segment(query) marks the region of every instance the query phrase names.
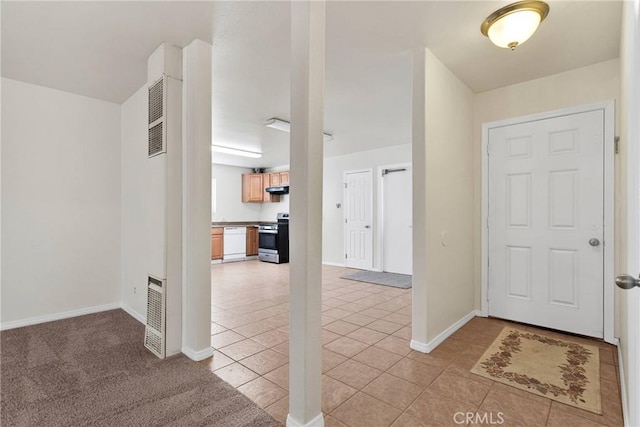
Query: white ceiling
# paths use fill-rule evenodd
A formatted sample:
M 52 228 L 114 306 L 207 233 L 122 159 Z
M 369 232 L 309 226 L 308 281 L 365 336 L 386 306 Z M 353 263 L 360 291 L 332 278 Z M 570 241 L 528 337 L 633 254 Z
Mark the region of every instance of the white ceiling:
M 215 160 L 222 163 L 254 167 L 268 167 L 288 164 L 289 134 L 263 127 L 264 121 L 272 116 L 289 120 L 290 5 L 286 2 L 12 2 L 2 1 L 2 76 L 121 103 L 146 82 L 146 57 L 163 41 L 183 46 L 195 38 L 213 41 L 213 136 L 215 143 L 264 153 L 262 160 L 216 154 Z M 325 155 L 330 156 L 410 142 L 411 120 L 410 50 L 426 46 L 476 93 L 618 57 L 621 7 L 619 1 L 549 1 L 552 10 L 533 38 L 512 52 L 494 47 L 478 30 L 483 19 L 506 1 L 424 1 L 414 2 L 384 1 L 362 2 L 328 1 L 326 12 L 326 68 L 325 131 L 334 135 L 335 140 L 325 143 Z

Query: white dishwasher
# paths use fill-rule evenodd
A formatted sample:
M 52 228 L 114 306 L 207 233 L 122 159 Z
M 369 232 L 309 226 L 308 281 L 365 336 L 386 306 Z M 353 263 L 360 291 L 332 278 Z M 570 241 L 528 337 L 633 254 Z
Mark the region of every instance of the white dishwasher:
M 246 259 L 246 227 L 224 227 L 223 254 L 223 262 L 242 260 Z

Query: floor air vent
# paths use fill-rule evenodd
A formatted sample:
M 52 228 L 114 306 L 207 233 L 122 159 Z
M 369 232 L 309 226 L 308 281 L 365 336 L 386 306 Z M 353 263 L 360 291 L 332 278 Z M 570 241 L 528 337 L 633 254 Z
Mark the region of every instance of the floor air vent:
M 160 358 L 165 358 L 165 322 L 166 304 L 165 281 L 150 276 L 148 277 L 147 298 L 147 318 L 145 332 L 145 347 Z

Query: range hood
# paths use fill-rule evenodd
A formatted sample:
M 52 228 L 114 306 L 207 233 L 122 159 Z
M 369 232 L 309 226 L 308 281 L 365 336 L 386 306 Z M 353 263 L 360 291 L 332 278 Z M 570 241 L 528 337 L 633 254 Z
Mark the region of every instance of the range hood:
M 278 195 L 290 194 L 289 193 L 289 187 L 287 184 L 286 186 L 270 187 L 266 188 L 265 191 L 271 194 Z

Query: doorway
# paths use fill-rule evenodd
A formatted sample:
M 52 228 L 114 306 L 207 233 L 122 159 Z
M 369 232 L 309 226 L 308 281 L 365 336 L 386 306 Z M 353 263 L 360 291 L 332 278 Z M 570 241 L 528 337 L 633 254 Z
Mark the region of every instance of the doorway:
M 349 268 L 372 270 L 373 251 L 372 224 L 372 169 L 344 172 L 344 190 L 345 252 L 345 266 Z
M 483 312 L 488 315 L 613 341 L 613 295 L 611 287 L 605 287 L 605 278 L 612 278 L 613 242 L 613 104 L 607 104 L 560 111 L 485 125 L 483 136 L 486 147 L 483 165 L 483 214 L 486 225 L 483 229 Z
M 378 264 L 381 271 L 401 274 L 412 275 L 412 170 L 411 163 L 396 164 L 378 167 L 378 223 L 380 224 L 378 234 Z

